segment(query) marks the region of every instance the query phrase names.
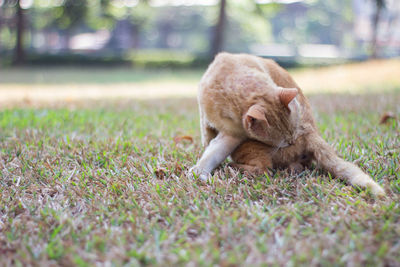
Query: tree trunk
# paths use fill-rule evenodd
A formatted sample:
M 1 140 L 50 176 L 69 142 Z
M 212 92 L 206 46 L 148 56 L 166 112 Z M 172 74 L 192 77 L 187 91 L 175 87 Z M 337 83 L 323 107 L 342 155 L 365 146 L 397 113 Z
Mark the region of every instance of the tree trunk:
M 24 63 L 25 59 L 25 53 L 23 45 L 24 31 L 25 30 L 24 23 L 24 12 L 20 5 L 20 0 L 18 0 L 16 6 L 16 27 L 17 25 L 16 32 L 17 36 L 16 40 L 16 44 L 14 52 L 14 59 L 13 64 L 16 65 L 21 65 Z
M 133 37 L 132 44 L 132 48 L 136 50 L 139 49 L 140 43 L 140 25 L 135 23 L 133 24 L 132 25 L 132 39 Z
M 2 30 L 3 19 L 2 21 L 3 16 L 2 12 L 3 14 L 3 10 L 4 9 L 0 8 L 0 34 Z M 0 50 L 1 52 L 2 44 L 1 39 L 0 41 Z
M 378 57 L 378 34 L 380 18 L 383 5 L 380 1 L 381 0 L 376 0 L 376 12 L 374 15 L 373 19 L 373 23 L 372 28 L 373 26 L 371 45 L 371 58 L 375 59 L 376 58 Z
M 172 25 L 171 21 L 167 20 L 169 21 L 164 21 L 160 28 L 160 39 L 159 43 L 160 47 L 164 49 L 169 48 L 168 39 L 169 36 L 172 30 Z
M 218 21 L 216 26 L 215 27 L 213 42 L 211 48 L 211 57 L 214 57 L 218 52 L 222 51 L 224 36 L 224 32 L 226 17 L 226 0 L 220 0 L 220 5 Z
M 68 54 L 71 50 L 71 28 L 67 28 L 65 31 L 64 40 L 64 46 L 65 46 L 64 48 L 66 52 L 67 50 Z

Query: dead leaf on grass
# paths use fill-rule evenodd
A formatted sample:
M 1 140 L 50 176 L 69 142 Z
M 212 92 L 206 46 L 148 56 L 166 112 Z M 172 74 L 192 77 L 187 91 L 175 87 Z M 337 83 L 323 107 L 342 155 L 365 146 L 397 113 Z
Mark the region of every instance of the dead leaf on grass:
M 388 122 L 391 119 L 396 119 L 395 115 L 391 112 L 385 112 L 382 116 L 380 122 L 380 124 L 384 124 Z
M 159 167 L 154 171 L 154 173 L 158 179 L 164 179 L 166 176 L 167 170 L 165 168 Z
M 193 138 L 190 136 L 187 135 L 183 136 L 177 136 L 173 138 L 175 139 L 173 139 L 176 144 L 179 143 L 183 142 L 184 141 L 188 141 L 189 143 L 193 143 Z
M 192 239 L 195 239 L 199 234 L 197 230 L 193 228 L 189 228 L 187 231 L 187 235 Z

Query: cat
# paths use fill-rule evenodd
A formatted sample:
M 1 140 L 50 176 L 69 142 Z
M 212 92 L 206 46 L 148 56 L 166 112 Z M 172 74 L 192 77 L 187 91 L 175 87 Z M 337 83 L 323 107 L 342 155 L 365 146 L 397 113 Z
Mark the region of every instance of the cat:
M 314 160 L 333 175 L 343 179 L 355 185 L 370 189 L 376 195 L 385 195 L 384 191 L 375 181 L 356 166 L 339 158 L 331 147 L 320 136 L 313 117 L 310 105 L 299 87 L 286 70 L 281 67 L 273 60 L 246 54 L 232 54 L 224 52 L 217 55 L 201 79 L 198 94 L 198 100 L 200 115 L 201 139 L 205 150 L 197 164 L 189 170 L 189 175 L 193 175 L 204 181 L 208 180 L 213 170 L 230 155 L 234 161 L 233 166 L 255 174 L 265 172 L 267 168 L 288 167 L 293 170 L 297 171 L 308 165 Z

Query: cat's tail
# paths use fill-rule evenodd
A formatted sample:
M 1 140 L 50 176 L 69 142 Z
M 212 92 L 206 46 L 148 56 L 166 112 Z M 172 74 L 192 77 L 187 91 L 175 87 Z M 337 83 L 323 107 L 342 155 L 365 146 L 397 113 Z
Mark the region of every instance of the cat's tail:
M 314 157 L 318 164 L 333 175 L 346 181 L 347 181 L 353 185 L 362 187 L 369 188 L 374 195 L 381 196 L 385 196 L 385 192 L 380 185 L 375 182 L 370 176 L 366 174 L 357 166 L 338 157 L 333 149 L 321 136 L 316 133 L 309 135 L 308 145 L 308 149 L 314 154 Z

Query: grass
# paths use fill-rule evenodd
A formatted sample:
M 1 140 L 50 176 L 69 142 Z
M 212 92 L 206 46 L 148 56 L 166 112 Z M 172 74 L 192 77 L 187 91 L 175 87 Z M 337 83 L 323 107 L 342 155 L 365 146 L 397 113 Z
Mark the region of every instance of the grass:
M 45 67 L 9 68 L 0 70 L 0 84 L 26 84 L 30 85 L 35 84 L 45 85 L 74 84 L 117 84 L 154 82 L 188 82 L 198 82 L 204 70 L 190 70 L 154 69 L 154 70 L 126 68 L 122 67 L 99 67 L 95 68 L 73 67 L 57 67 Z
M 212 183 L 205 185 L 187 178 L 184 172 L 195 163 L 201 152 L 197 105 L 195 98 L 136 100 L 131 99 L 90 101 L 36 106 L 27 102 L 0 110 L 0 265 L 72 265 L 81 266 L 104 265 L 139 265 L 162 266 L 170 265 L 229 266 L 239 265 L 260 266 L 398 266 L 400 262 L 400 137 L 398 120 L 390 120 L 387 124 L 379 125 L 380 115 L 389 110 L 399 116 L 400 86 L 394 83 L 395 90 L 378 94 L 349 95 L 345 94 L 316 94 L 309 97 L 322 135 L 346 159 L 355 162 L 385 188 L 389 198 L 382 200 L 376 199 L 368 192 L 349 186 L 315 167 L 295 177 L 284 171 L 276 171 L 273 176 L 248 177 L 230 169 L 225 164 L 216 171 Z M 193 142 L 187 139 L 175 143 L 174 136 L 193 136 Z

